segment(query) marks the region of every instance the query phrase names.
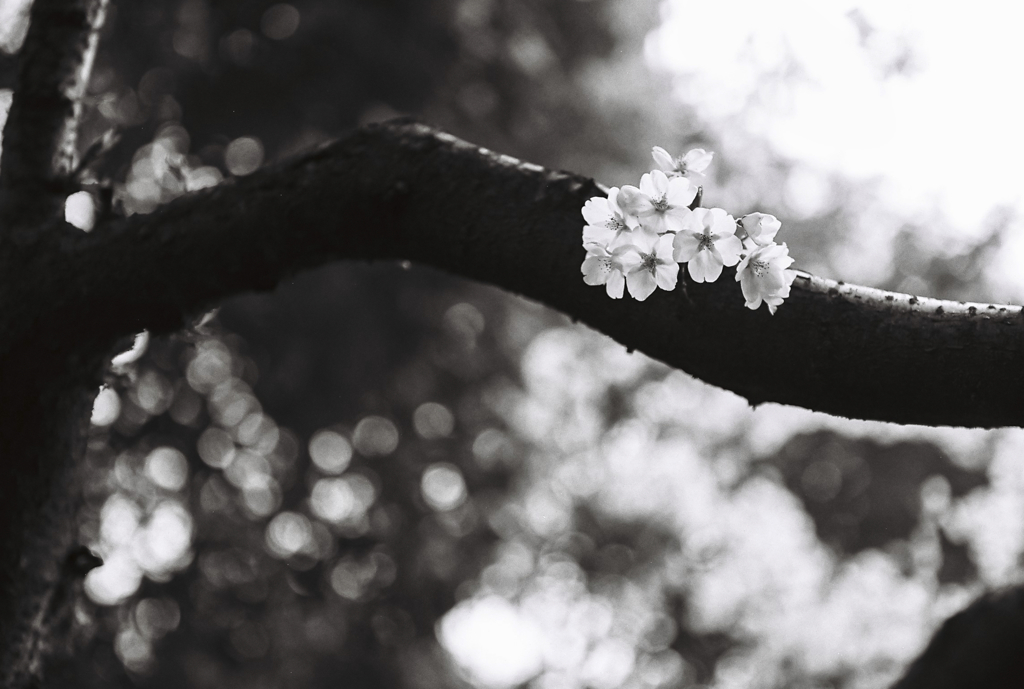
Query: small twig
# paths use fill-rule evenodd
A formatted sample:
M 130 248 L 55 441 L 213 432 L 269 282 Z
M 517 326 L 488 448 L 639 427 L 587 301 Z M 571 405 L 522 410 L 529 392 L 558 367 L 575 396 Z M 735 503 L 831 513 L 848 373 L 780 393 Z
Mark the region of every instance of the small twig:
M 92 167 L 102 162 L 106 155 L 121 141 L 122 131 L 112 128 L 107 131 L 90 145 L 83 155 L 72 176 L 72 178 L 82 183 L 84 175 L 88 173 Z

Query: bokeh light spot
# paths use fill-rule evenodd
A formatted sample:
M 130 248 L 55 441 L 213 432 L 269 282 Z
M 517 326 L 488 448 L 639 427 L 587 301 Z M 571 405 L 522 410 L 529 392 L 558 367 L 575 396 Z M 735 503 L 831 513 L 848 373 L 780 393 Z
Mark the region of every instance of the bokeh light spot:
M 467 495 L 467 488 L 461 473 L 456 466 L 446 463 L 437 463 L 427 468 L 423 475 L 421 482 L 421 488 L 424 499 L 435 511 L 446 511 L 456 508 L 465 502 Z
M 275 516 L 267 526 L 266 535 L 266 544 L 270 553 L 280 558 L 286 558 L 306 550 L 310 550 L 313 544 L 312 539 L 312 527 L 308 519 L 303 515 L 294 512 L 284 511 Z
M 261 166 L 264 156 L 264 149 L 260 140 L 254 137 L 240 137 L 230 142 L 225 151 L 225 165 L 233 175 L 242 176 L 250 174 Z
M 372 558 L 367 558 L 360 560 L 345 558 L 338 562 L 331 573 L 330 581 L 332 589 L 341 597 L 351 600 L 359 599 L 365 593 L 377 574 L 377 562 Z
M 178 604 L 172 598 L 145 598 L 136 605 L 134 612 L 134 617 L 136 625 L 142 635 L 151 640 L 158 639 L 177 628 L 180 622 L 181 616 Z
M 186 484 L 188 477 L 188 463 L 184 455 L 177 449 L 165 446 L 154 449 L 147 457 L 145 463 L 145 470 L 148 477 L 158 486 L 167 490 L 174 491 L 181 490 Z
M 229 378 L 231 374 L 231 355 L 227 349 L 222 343 L 214 341 L 208 341 L 200 344 L 197 348 L 196 354 L 189 364 L 186 370 L 186 376 L 190 386 L 198 392 L 203 393 L 208 392 Z
M 315 515 L 327 521 L 338 523 L 349 518 L 357 507 L 357 497 L 347 481 L 343 479 L 320 479 L 313 487 L 310 498 L 310 505 Z
M 220 45 L 221 54 L 229 60 L 239 66 L 248 66 L 252 59 L 253 50 L 255 43 L 255 38 L 251 31 L 243 28 L 234 31 L 223 38 Z
M 261 20 L 261 30 L 265 36 L 274 40 L 283 40 L 292 36 L 298 28 L 300 21 L 300 13 L 295 7 L 289 4 L 281 3 L 272 6 L 265 11 Z
M 426 440 L 448 437 L 454 430 L 455 419 L 451 412 L 443 405 L 435 402 L 428 402 L 419 406 L 415 411 L 413 417 L 413 424 L 417 433 Z
M 342 472 L 349 466 L 352 456 L 352 446 L 345 437 L 335 431 L 327 430 L 321 430 L 314 434 L 309 443 L 309 450 L 310 456 L 315 465 L 323 472 L 331 474 L 338 474 Z
M 214 468 L 223 468 L 232 463 L 236 450 L 235 445 L 230 435 L 221 428 L 211 427 L 205 430 L 198 439 L 197 447 L 200 457 L 205 463 Z
M 150 642 L 135 629 L 128 627 L 119 632 L 115 640 L 114 647 L 115 654 L 128 669 L 137 674 L 143 674 L 150 670 L 154 660 L 153 650 Z
M 265 481 L 246 486 L 243 490 L 243 500 L 247 508 L 254 517 L 259 518 L 267 517 L 278 509 L 282 500 L 281 490 L 276 480 L 267 476 Z
M 133 537 L 142 517 L 142 510 L 136 503 L 120 494 L 115 493 L 107 499 L 101 511 L 100 518 L 100 536 L 105 544 L 114 546 L 128 543 Z
M 484 329 L 486 321 L 481 311 L 471 304 L 465 302 L 461 302 L 449 307 L 444 316 L 444 325 L 452 332 L 464 338 L 468 341 L 474 343 L 476 339 Z
M 367 416 L 357 424 L 353 434 L 353 443 L 356 449 L 363 455 L 368 457 L 389 455 L 397 448 L 399 441 L 399 435 L 398 430 L 394 423 L 387 419 L 379 416 Z
M 105 427 L 114 423 L 120 414 L 121 408 L 121 403 L 120 398 L 117 392 L 110 388 L 104 387 L 99 392 L 94 402 L 90 420 L 91 424 L 98 427 Z
M 808 465 L 801 476 L 801 485 L 805 493 L 809 498 L 818 502 L 828 502 L 838 495 L 842 487 L 842 472 L 835 463 L 827 460 L 819 460 Z
M 635 650 L 623 640 L 612 638 L 601 640 L 590 652 L 582 668 L 582 677 L 587 686 L 597 689 L 614 689 L 622 685 L 632 672 L 635 662 Z
M 189 552 L 191 542 L 193 523 L 190 513 L 178 502 L 168 500 L 161 503 L 154 509 L 146 526 L 138 531 L 132 543 L 132 554 L 136 561 L 152 579 L 166 579 L 169 574 L 188 564 L 191 559 Z
M 269 462 L 264 456 L 245 450 L 240 450 L 235 453 L 233 462 L 225 469 L 224 475 L 227 480 L 238 488 L 247 489 L 266 485 L 267 480 L 271 477 L 271 468 Z
M 78 229 L 88 232 L 93 228 L 96 218 L 96 209 L 94 200 L 91 194 L 85 191 L 79 191 L 68 196 L 65 202 L 65 221 Z
M 513 449 L 511 443 L 504 433 L 497 429 L 489 428 L 479 433 L 472 444 L 472 452 L 479 464 L 485 468 L 492 468 L 501 463 L 511 460 Z
M 142 572 L 130 555 L 124 551 L 116 551 L 111 555 L 105 556 L 103 565 L 90 571 L 86 577 L 85 584 L 85 590 L 90 598 L 98 604 L 110 606 L 118 603 L 135 593 L 141 583 L 142 577 Z
M 438 625 L 440 642 L 474 683 L 496 689 L 516 686 L 524 683 L 539 673 L 543 666 L 540 629 L 503 598 L 491 596 L 486 598 L 463 602 L 447 613 Z

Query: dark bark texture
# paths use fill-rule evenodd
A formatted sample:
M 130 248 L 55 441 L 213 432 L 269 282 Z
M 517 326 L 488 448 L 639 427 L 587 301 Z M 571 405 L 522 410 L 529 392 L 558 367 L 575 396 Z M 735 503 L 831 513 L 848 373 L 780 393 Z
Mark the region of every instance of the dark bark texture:
M 592 179 L 547 170 L 481 149 L 416 123 L 399 122 L 365 128 L 311 156 L 179 199 L 155 214 L 105 222 L 89 235 L 66 227 L 44 235 L 18 270 L 61 275 L 45 302 L 85 328 L 114 339 L 145 328 L 160 332 L 179 327 L 188 315 L 239 291 L 270 288 L 282 278 L 304 268 L 339 259 L 407 259 L 495 285 L 549 305 L 639 351 L 748 399 L 752 403 L 781 402 L 842 416 L 910 424 L 992 427 L 1024 424 L 1024 319 L 1020 307 L 941 301 L 844 284 L 800 273 L 788 300 L 774 314 L 746 309 L 732 269 L 714 284 L 694 284 L 685 279 L 675 292 L 657 292 L 645 302 L 609 299 L 601 288 L 582 283 L 581 207 L 587 198 L 603 192 Z M 20 281 L 39 298 L 38 283 Z
M 937 632 L 926 650 L 910 667 L 893 689 L 1019 689 L 1024 686 L 1024 589 L 1018 587 L 985 595 L 964 610 L 949 618 Z
M 102 219 L 88 235 L 62 222 L 62 200 L 73 187 L 75 136 L 81 100 L 105 7 L 104 0 L 36 0 L 5 135 L 0 186 L 0 468 L 0 682 L 9 687 L 34 686 L 46 657 L 67 649 L 70 612 L 84 567 L 75 564 L 76 469 L 92 397 L 116 343 L 143 329 L 162 334 L 180 328 L 195 314 L 227 297 L 251 290 L 266 290 L 300 270 L 337 260 L 410 260 L 492 284 L 547 304 L 633 348 L 756 403 L 774 401 L 850 417 L 922 424 L 991 427 L 1024 424 L 1024 319 L 1020 307 L 942 302 L 837 283 L 801 273 L 777 315 L 746 309 L 731 270 L 714 284 L 694 284 L 683 278 L 676 292 L 656 292 L 648 301 L 612 300 L 580 279 L 582 203 L 604 190 L 591 179 L 549 170 L 481 149 L 414 122 L 402 121 L 363 129 L 313 154 L 179 199 L 150 215 Z
M 89 77 L 108 0 L 35 0 L 31 13 L 32 20 L 21 51 L 13 100 L 4 134 L 3 158 L 0 162 L 0 217 L 17 220 L 17 239 L 26 240 L 30 225 L 54 216 L 60 209 L 61 191 L 65 191 L 76 163 L 77 129 L 82 110 L 82 100 Z

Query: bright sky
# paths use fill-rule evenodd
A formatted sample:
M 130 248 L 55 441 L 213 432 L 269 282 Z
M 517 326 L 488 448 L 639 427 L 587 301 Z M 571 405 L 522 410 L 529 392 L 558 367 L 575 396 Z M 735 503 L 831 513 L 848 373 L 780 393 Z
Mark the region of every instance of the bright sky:
M 1020 125 L 1020 73 L 1024 63 L 1024 46 L 1017 35 L 1024 19 L 1024 5 L 990 0 L 961 4 L 928 3 L 921 0 L 780 0 L 769 3 L 745 0 L 666 0 L 663 6 L 664 24 L 647 39 L 646 54 L 650 64 L 676 72 L 679 95 L 709 118 L 726 118 L 767 139 L 780 153 L 823 171 L 836 172 L 858 179 L 882 177 L 882 198 L 901 215 L 940 209 L 957 232 L 973 234 L 982 230 L 982 220 L 997 203 L 1022 209 L 1024 182 L 1024 129 Z

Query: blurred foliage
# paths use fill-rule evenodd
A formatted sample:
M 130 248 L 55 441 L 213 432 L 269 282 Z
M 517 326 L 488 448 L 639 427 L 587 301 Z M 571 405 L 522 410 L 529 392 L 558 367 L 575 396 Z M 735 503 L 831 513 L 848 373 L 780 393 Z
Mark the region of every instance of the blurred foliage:
M 869 548 L 883 548 L 889 544 L 908 540 L 918 524 L 922 506 L 922 493 L 959 498 L 987 483 L 984 476 L 957 466 L 941 449 L 930 443 L 908 441 L 885 444 L 866 439 L 842 438 L 828 432 L 817 432 L 813 434 L 793 437 L 769 462 L 780 470 L 786 487 L 801 498 L 804 508 L 814 521 L 818 537 L 844 555 L 852 555 Z
M 1022 539 L 993 537 L 978 524 L 1024 506 L 1010 461 L 1013 437 L 971 435 L 966 441 L 912 429 L 858 426 L 795 410 L 749 410 L 744 402 L 651 362 L 526 301 L 425 269 L 391 264 L 332 266 L 285 281 L 274 294 L 237 297 L 175 337 L 147 342 L 115 361 L 93 416 L 81 537 L 107 561 L 86 582 L 92 600 L 77 610 L 83 648 L 54 686 L 237 687 L 501 687 L 530 682 L 534 687 L 882 687 L 921 646 L 929 628 L 981 586 L 1014 581 Z M 783 217 L 804 268 L 842 277 L 873 199 L 870 189 L 829 178 L 817 206 L 795 203 L 791 189 L 805 172 L 755 140 L 730 134 L 727 123 L 703 123 L 672 96 L 671 78 L 646 69 L 643 39 L 658 20 L 658 3 L 602 0 L 311 0 L 289 4 L 250 1 L 150 0 L 113 3 L 90 88 L 83 147 L 112 130 L 121 138 L 97 168 L 90 192 L 112 198 L 109 213 L 146 213 L 177 196 L 311 148 L 363 123 L 410 112 L 487 148 L 610 181 L 638 177 L 653 143 L 677 152 L 697 143 L 720 152 L 705 202 L 741 213 L 757 208 Z M 917 241 L 924 230 L 907 225 L 887 261 L 876 257 L 877 284 L 943 295 L 986 290 L 977 267 L 998 238 L 945 255 Z

